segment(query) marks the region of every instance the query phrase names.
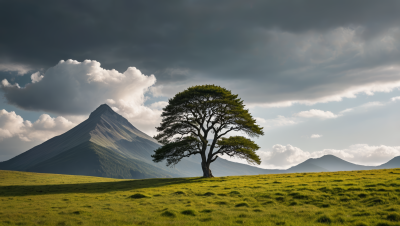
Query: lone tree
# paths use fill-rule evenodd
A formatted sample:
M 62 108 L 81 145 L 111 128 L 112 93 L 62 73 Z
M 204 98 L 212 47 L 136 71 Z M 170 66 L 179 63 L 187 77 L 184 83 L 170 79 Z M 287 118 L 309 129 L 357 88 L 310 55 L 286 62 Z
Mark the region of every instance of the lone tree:
M 169 101 L 168 105 L 163 109 L 161 126 L 156 128 L 159 134 L 153 137 L 160 142 L 163 146 L 157 149 L 152 157 L 154 162 L 167 161 L 166 165 L 171 166 L 175 165 L 183 158 L 193 155 L 200 154 L 202 160 L 201 165 L 203 172 L 203 177 L 213 177 L 212 173 L 210 169 L 210 164 L 216 160 L 219 155 L 235 156 L 246 160 L 251 164 L 260 164 L 261 160 L 255 152 L 260 147 L 252 141 L 242 136 L 235 136 L 225 137 L 228 133 L 234 131 L 246 133 L 249 137 L 257 137 L 264 134 L 261 127 L 257 124 L 243 104 L 242 100 L 225 88 L 213 85 L 202 85 L 191 87 L 177 94 Z

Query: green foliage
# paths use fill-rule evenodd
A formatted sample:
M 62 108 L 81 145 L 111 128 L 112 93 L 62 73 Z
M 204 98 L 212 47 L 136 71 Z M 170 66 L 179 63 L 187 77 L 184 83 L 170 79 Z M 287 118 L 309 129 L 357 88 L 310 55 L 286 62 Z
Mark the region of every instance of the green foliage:
M 197 153 L 194 150 L 196 149 L 200 142 L 196 137 L 190 136 L 186 136 L 188 137 L 183 137 L 179 140 L 175 142 L 166 143 L 165 145 L 157 149 L 152 157 L 154 162 L 160 162 L 165 160 L 166 159 L 167 160 L 167 164 L 165 165 L 169 166 L 177 164 L 183 157 L 187 157 L 191 155 Z
M 233 156 L 247 160 L 250 164 L 260 164 L 260 159 L 255 152 L 260 148 L 252 141 L 244 137 L 240 136 L 225 138 L 224 136 L 233 131 L 246 133 L 249 137 L 257 137 L 264 134 L 262 130 L 263 128 L 256 124 L 256 121 L 245 107 L 242 100 L 225 88 L 213 85 L 200 85 L 191 87 L 177 94 L 169 101 L 167 106 L 163 109 L 161 126 L 157 127 L 158 134 L 154 138 L 164 145 L 157 149 L 152 157 L 154 162 L 160 162 L 166 160 L 167 166 L 172 166 L 176 164 L 183 158 L 193 155 L 200 154 L 202 158 L 202 165 L 205 177 L 213 176 L 209 171 L 209 165 L 217 159 L 219 155 L 225 155 Z
M 230 156 L 234 156 L 247 160 L 247 162 L 254 164 L 260 164 L 261 162 L 259 156 L 254 152 L 260 148 L 260 147 L 252 141 L 244 137 L 240 136 L 232 136 L 228 138 L 226 138 L 222 137 L 221 139 L 217 141 L 217 145 L 225 151 L 220 154 L 226 154 Z
M 327 225 L 371 226 L 384 225 L 399 225 L 400 189 L 392 186 L 397 180 L 399 169 L 353 172 L 309 173 L 300 177 L 295 174 L 264 175 L 216 178 L 162 178 L 139 180 L 122 180 L 106 178 L 5 171 L 0 171 L 0 225 L 144 225 L 237 225 L 238 223 L 246 225 L 304 225 L 308 226 Z M 346 189 L 333 180 L 343 180 L 354 188 L 363 188 L 367 185 L 375 184 L 377 189 L 373 190 Z M 378 191 L 379 187 L 394 188 L 390 191 Z M 227 196 L 213 195 L 204 195 L 208 193 L 225 194 Z M 367 198 L 360 198 L 358 194 L 366 194 Z M 145 196 L 150 198 L 132 198 Z M 277 180 L 281 183 L 272 183 Z M 340 201 L 346 198 L 346 202 Z

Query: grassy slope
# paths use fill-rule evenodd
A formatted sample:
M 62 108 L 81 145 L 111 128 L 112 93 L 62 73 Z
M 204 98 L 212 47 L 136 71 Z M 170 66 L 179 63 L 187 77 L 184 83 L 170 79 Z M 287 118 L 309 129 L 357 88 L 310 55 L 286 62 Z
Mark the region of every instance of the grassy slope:
M 330 221 L 330 225 L 400 225 L 400 200 L 400 169 L 356 171 L 345 172 L 267 175 L 232 177 L 222 177 L 209 179 L 195 178 L 154 179 L 138 180 L 122 180 L 92 177 L 32 173 L 9 171 L 0 171 L 0 225 L 80 225 L 240 225 L 326 225 Z M 145 198 L 129 198 L 135 194 L 139 197 L 144 194 Z

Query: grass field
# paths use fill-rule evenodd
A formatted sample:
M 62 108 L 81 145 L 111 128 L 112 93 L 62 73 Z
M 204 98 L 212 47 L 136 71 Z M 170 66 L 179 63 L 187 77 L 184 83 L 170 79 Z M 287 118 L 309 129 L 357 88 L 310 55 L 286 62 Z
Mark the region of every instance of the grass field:
M 4 171 L 0 171 L 0 225 L 359 225 L 372 225 L 377 226 L 400 225 L 400 169 L 356 171 L 345 172 L 291 174 L 225 177 L 208 179 L 198 178 L 152 179 L 138 180 L 122 180 L 91 177 Z

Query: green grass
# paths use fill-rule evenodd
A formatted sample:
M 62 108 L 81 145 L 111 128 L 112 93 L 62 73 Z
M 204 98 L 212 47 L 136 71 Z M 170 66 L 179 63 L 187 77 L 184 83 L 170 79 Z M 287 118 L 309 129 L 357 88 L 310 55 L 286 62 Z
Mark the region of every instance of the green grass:
M 203 225 L 361 225 L 375 226 L 382 225 L 400 225 L 400 169 L 359 171 L 322 173 L 310 173 L 228 177 L 221 177 L 208 179 L 200 178 L 188 178 L 124 180 L 90 177 L 32 173 L 9 171 L 0 171 L 0 225 Z

